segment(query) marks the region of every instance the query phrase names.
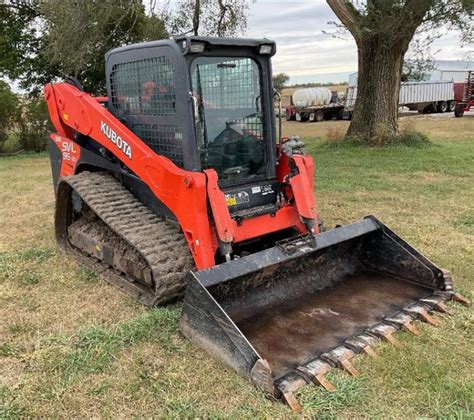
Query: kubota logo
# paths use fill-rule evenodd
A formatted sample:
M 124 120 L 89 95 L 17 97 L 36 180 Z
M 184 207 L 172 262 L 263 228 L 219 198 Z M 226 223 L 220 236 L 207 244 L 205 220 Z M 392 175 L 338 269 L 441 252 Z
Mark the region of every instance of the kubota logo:
M 132 150 L 129 144 L 119 136 L 117 134 L 112 128 L 108 126 L 105 122 L 101 121 L 100 131 L 105 134 L 106 137 L 113 143 L 130 159 L 132 159 Z

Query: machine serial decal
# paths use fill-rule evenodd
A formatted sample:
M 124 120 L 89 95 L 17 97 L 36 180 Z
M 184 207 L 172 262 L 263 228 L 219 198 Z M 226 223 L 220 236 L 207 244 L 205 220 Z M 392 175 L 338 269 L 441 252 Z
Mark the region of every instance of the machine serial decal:
M 109 140 L 113 143 L 130 159 L 132 159 L 132 150 L 129 144 L 119 136 L 118 136 L 116 132 L 103 121 L 101 121 L 100 130 Z

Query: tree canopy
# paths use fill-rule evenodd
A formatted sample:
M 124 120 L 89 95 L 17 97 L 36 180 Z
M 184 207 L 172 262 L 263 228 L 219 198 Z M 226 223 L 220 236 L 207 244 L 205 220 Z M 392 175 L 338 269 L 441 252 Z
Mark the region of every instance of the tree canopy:
M 242 32 L 246 25 L 247 0 L 182 0 L 175 9 L 166 8 L 160 11 L 155 11 L 155 2 L 147 3 L 148 12 L 142 0 L 117 0 L 113 2 L 98 0 L 56 0 L 40 1 L 4 0 L 0 5 L 0 75 L 19 81 L 21 87 L 30 93 L 38 94 L 46 83 L 66 76 L 73 76 L 80 80 L 86 90 L 98 94 L 104 93 L 105 84 L 104 59 L 105 53 L 112 48 L 136 42 L 161 39 L 174 35 L 191 34 L 222 36 L 233 36 Z
M 278 74 L 272 76 L 273 82 L 273 86 L 280 94 L 288 81 L 289 81 L 290 77 L 285 73 L 278 73 Z
M 177 12 L 171 17 L 172 24 L 171 29 L 174 34 L 183 34 L 224 37 L 225 36 L 236 36 L 242 34 L 246 27 L 247 22 L 246 15 L 248 8 L 248 4 L 247 0 L 180 0 L 176 8 Z
M 20 81 L 20 86 L 29 91 L 38 92 L 44 84 L 58 77 L 70 75 L 80 79 L 86 89 L 101 93 L 104 86 L 104 55 L 111 48 L 125 44 L 150 39 L 158 39 L 169 36 L 163 24 L 156 16 L 146 16 L 143 4 L 137 0 L 116 0 L 111 8 L 109 3 L 98 0 L 77 1 L 69 0 L 50 0 L 46 2 L 35 0 L 28 2 L 9 0 L 0 5 L 0 73 Z

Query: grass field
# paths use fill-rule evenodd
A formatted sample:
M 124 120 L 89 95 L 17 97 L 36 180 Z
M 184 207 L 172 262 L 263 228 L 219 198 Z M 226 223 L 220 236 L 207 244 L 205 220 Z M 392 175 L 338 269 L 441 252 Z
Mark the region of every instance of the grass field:
M 219 418 L 292 417 L 290 410 L 282 404 L 269 401 L 246 381 L 180 336 L 177 327 L 181 303 L 152 310 L 145 309 L 85 269 L 56 251 L 53 230 L 53 195 L 48 157 L 42 154 L 4 158 L 0 162 L 0 417 L 141 417 L 145 416 Z M 436 263 L 451 270 L 459 290 L 472 299 L 474 266 L 474 117 L 468 116 L 462 119 L 413 118 L 410 124 L 432 136 L 433 145 L 418 148 L 394 147 L 371 149 L 326 145 L 323 139 L 334 136 L 348 125 L 344 122 L 327 122 L 314 124 L 294 123 L 285 124 L 285 134 L 301 134 L 315 160 L 315 185 L 320 212 L 327 225 L 350 223 L 368 214 L 376 215 Z M 455 315 L 440 317 L 442 324 L 439 328 L 418 325 L 424 334 L 418 339 L 401 332 L 397 336 L 403 344 L 403 350 L 382 344 L 376 350 L 382 357 L 380 361 L 359 357 L 353 362 L 363 375 L 356 380 L 338 371 L 329 374 L 338 391 L 332 394 L 313 386 L 304 387 L 298 396 L 307 417 L 392 417 L 402 418 L 429 417 L 474 418 L 474 334 L 472 309 L 450 303 Z

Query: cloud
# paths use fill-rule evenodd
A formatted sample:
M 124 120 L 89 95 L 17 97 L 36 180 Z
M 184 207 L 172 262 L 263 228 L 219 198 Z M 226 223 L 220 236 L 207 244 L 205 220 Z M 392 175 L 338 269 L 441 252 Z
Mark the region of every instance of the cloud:
M 285 72 L 291 76 L 290 82 L 330 81 L 342 81 L 347 80 L 347 74 L 357 71 L 357 51 L 355 43 L 349 34 L 346 39 L 335 38 L 324 32 L 334 32 L 334 26 L 328 22 L 339 21 L 332 11 L 324 0 L 291 1 L 265 0 L 258 0 L 250 6 L 248 19 L 247 36 L 254 38 L 265 38 L 273 39 L 277 44 L 277 53 L 273 59 L 273 66 L 274 72 Z M 441 50 L 435 54 L 435 59 L 459 60 L 463 59 L 468 49 L 460 47 L 458 32 L 451 31 L 434 43 L 432 51 Z

